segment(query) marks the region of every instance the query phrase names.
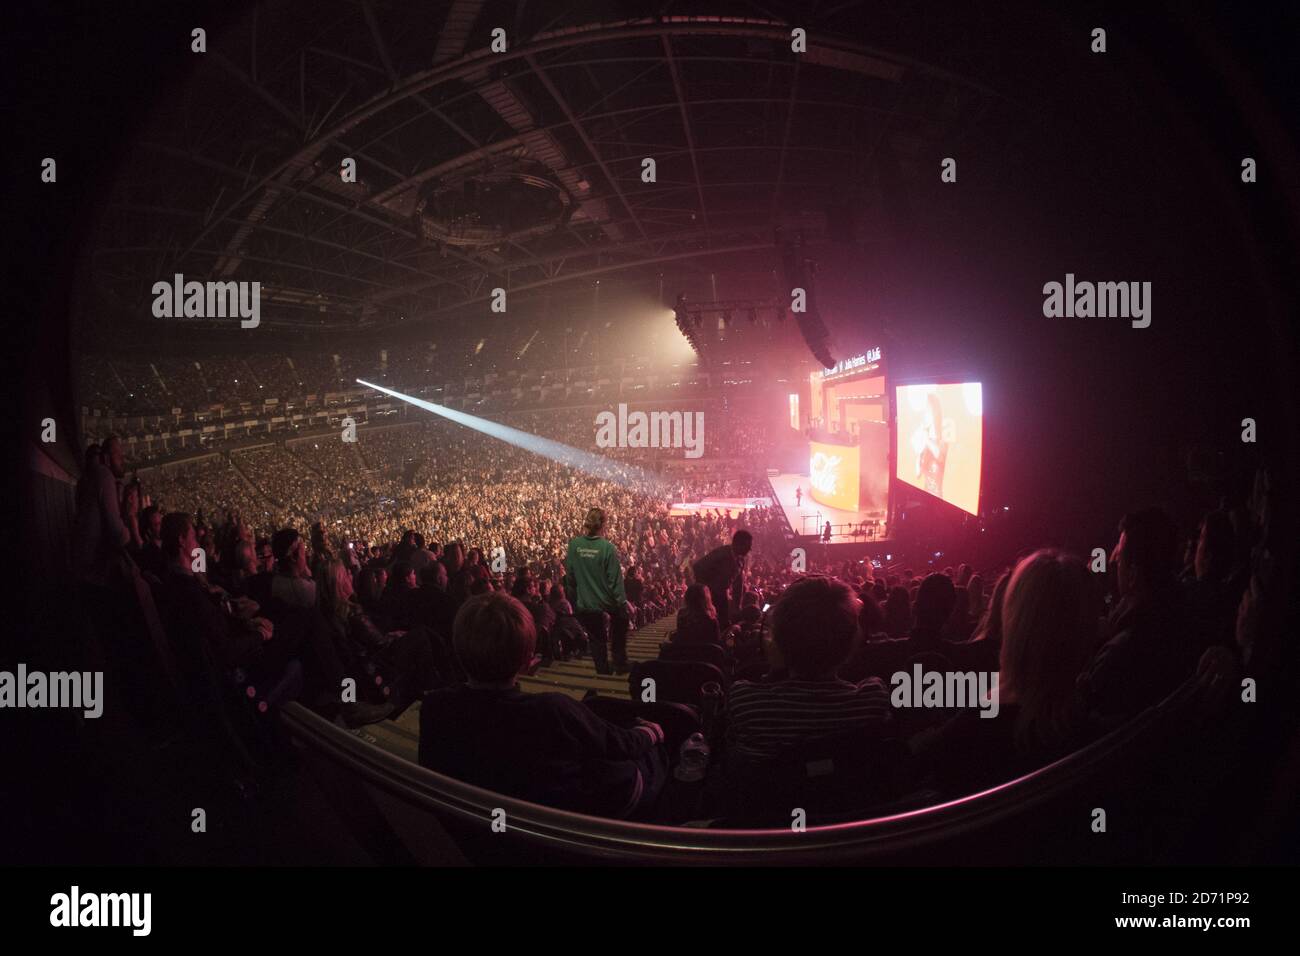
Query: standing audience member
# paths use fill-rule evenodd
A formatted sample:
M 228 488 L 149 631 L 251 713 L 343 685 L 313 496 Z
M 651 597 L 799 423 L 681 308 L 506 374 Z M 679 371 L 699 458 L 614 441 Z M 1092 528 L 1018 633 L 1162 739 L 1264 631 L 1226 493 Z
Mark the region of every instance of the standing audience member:
M 111 434 L 102 446 L 102 454 L 98 459 L 87 453 L 87 469 L 78 486 L 78 498 L 75 524 L 73 565 L 84 580 L 93 585 L 108 585 L 114 567 L 124 559 L 126 547 L 131 540 L 131 532 L 122 520 L 118 483 L 124 472 L 124 459 L 120 437 Z
M 753 548 L 753 536 L 748 530 L 740 529 L 734 533 L 731 544 L 718 547 L 694 564 L 692 569 L 694 580 L 708 588 L 720 628 L 725 631 L 730 625 L 730 608 L 733 603 L 738 609 L 744 590 L 744 577 L 746 557 Z
M 628 673 L 626 639 L 630 624 L 618 552 L 602 534 L 607 522 L 606 513 L 601 508 L 590 508 L 584 521 L 584 534 L 570 540 L 566 554 L 564 587 L 575 609 L 576 616 L 587 632 L 597 674 Z M 611 672 L 606 643 L 612 643 L 613 667 Z

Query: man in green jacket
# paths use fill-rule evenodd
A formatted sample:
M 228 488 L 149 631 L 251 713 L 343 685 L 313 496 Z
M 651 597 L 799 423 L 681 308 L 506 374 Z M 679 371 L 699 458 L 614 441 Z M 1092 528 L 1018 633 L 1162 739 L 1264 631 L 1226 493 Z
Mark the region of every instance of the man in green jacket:
M 584 535 L 570 539 L 566 555 L 564 585 L 566 594 L 574 608 L 575 616 L 589 635 L 594 664 L 598 674 L 628 673 L 626 643 L 630 624 L 619 556 L 614 546 L 600 534 L 606 523 L 606 515 L 601 508 L 591 508 L 584 521 Z M 607 648 L 608 630 L 612 627 L 614 670 L 610 669 Z

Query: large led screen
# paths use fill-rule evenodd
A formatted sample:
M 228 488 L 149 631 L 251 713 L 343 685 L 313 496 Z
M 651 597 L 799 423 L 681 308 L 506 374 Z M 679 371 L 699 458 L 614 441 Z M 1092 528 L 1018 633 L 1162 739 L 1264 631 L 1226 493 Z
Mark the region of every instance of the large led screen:
M 982 388 L 980 383 L 897 386 L 896 390 L 897 428 L 897 479 L 937 497 L 971 514 L 978 514 L 982 459 Z

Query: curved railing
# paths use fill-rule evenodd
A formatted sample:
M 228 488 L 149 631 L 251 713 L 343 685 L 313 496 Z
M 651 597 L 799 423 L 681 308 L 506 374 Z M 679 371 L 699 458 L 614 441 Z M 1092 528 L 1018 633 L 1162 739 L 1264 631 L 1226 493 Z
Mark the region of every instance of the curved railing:
M 1197 684 L 1190 680 L 1165 700 L 1087 747 L 1038 770 L 981 792 L 918 809 L 796 832 L 790 829 L 738 830 L 653 825 L 587 816 L 506 797 L 420 767 L 370 744 L 296 704 L 283 709 L 282 718 L 297 746 L 313 761 L 322 762 L 356 785 L 342 813 L 380 810 L 380 816 L 391 819 L 395 800 L 408 821 L 427 815 L 429 827 L 444 827 L 458 845 L 467 833 L 489 835 L 494 811 L 505 811 L 506 832 L 489 837 L 495 850 L 517 847 L 522 857 L 553 862 L 824 864 L 944 858 L 943 849 L 1003 828 L 1013 821 L 1080 790 L 1086 782 L 1135 765 L 1144 752 L 1163 748 L 1178 733 L 1185 734 L 1194 714 Z M 365 794 L 373 801 L 369 808 L 352 805 Z M 436 862 L 416 854 L 409 857 L 411 862 Z

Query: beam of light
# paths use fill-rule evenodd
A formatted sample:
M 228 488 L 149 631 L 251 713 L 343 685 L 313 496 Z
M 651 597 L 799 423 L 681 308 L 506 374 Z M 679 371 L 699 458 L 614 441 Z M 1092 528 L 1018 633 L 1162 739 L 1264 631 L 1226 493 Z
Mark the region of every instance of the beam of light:
M 666 493 L 667 487 L 657 476 L 638 467 L 622 463 L 601 455 L 586 451 L 558 442 L 392 390 L 357 378 L 358 383 L 403 401 L 501 441 L 629 489 L 647 493 Z

